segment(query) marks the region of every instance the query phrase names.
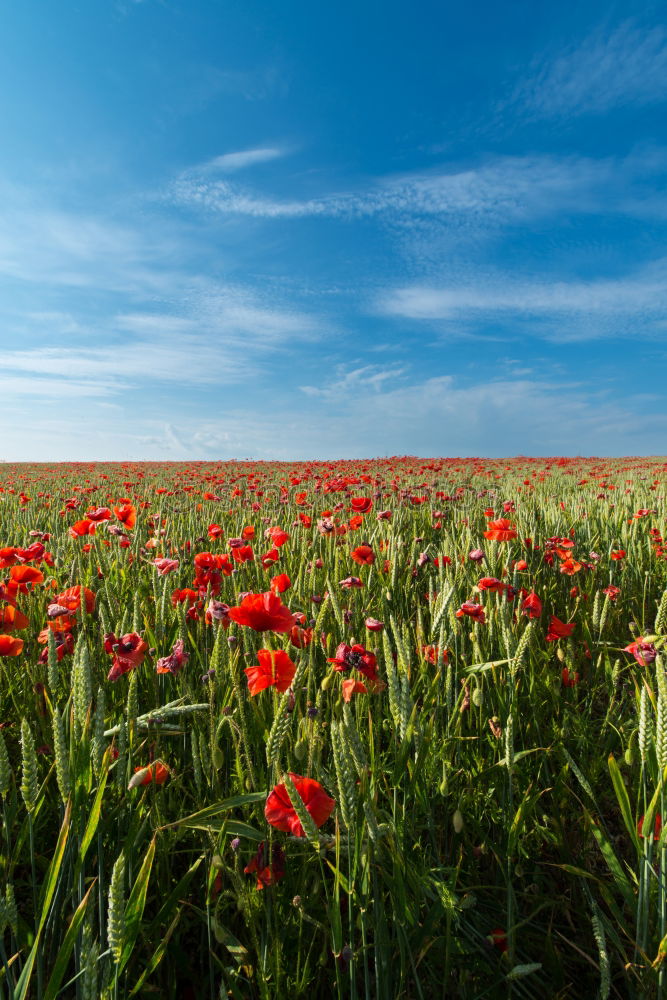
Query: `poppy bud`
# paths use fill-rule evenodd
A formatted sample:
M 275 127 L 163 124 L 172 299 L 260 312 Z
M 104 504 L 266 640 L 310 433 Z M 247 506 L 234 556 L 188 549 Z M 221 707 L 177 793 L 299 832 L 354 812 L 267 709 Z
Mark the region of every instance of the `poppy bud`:
M 458 808 L 454 813 L 452 817 L 452 823 L 454 830 L 456 834 L 460 834 L 462 832 L 464 825 L 464 820 L 461 812 Z

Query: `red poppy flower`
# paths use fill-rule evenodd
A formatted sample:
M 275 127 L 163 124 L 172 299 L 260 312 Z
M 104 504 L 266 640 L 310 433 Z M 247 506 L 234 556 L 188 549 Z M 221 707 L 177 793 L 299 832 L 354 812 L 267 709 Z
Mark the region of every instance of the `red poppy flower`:
M 657 651 L 654 644 L 646 641 L 640 636 L 636 641 L 623 648 L 625 652 L 631 653 L 634 657 L 637 663 L 643 666 L 647 666 L 655 661 L 657 655 Z
M 12 592 L 27 594 L 28 590 L 27 584 L 39 584 L 44 582 L 44 575 L 41 571 L 34 567 L 23 565 L 18 566 L 13 566 L 10 570 L 10 576 L 9 587 Z
M 13 565 L 18 561 L 17 550 L 15 547 L 7 547 L 0 549 L 0 568 L 8 568 Z
M 350 702 L 353 695 L 357 693 L 368 693 L 368 690 L 364 683 L 352 678 L 347 678 L 342 681 L 342 687 L 343 699 L 346 703 Z
M 158 558 L 153 560 L 153 564 L 156 568 L 159 576 L 164 576 L 171 572 L 175 571 L 179 566 L 179 560 L 164 558 Z
M 436 665 L 441 652 L 437 645 L 426 645 L 422 647 L 422 651 L 427 662 Z M 442 659 L 445 664 L 448 663 L 448 659 L 449 651 L 446 649 L 442 651 Z
M 350 576 L 338 582 L 342 588 L 347 590 L 357 588 L 363 588 L 363 582 L 359 577 Z
M 368 544 L 363 544 L 351 551 L 351 556 L 354 561 L 361 565 L 372 565 L 375 560 L 375 555 L 372 548 Z
M 489 577 L 485 577 L 480 579 L 477 585 L 479 590 L 484 591 L 486 590 L 497 593 L 502 593 L 507 586 L 506 584 L 494 578 Z
M 213 540 L 220 538 L 224 533 L 224 532 L 221 526 L 217 524 L 210 524 L 208 527 L 207 532 L 210 538 Z
M 171 773 L 169 768 L 162 761 L 158 760 L 144 767 L 139 767 L 135 768 L 135 772 L 128 785 L 128 789 L 132 789 L 140 786 L 151 785 L 153 782 L 160 785 L 165 783 Z
M 575 629 L 575 623 L 567 624 L 561 621 L 555 616 L 551 615 L 550 621 L 546 637 L 547 642 L 556 641 L 570 636 Z
M 517 538 L 517 532 L 508 519 L 502 518 L 495 521 L 489 521 L 488 530 L 483 532 L 485 538 L 496 541 L 508 541 Z
M 358 514 L 364 514 L 369 512 L 373 506 L 373 502 L 371 498 L 367 497 L 356 497 L 350 499 L 350 507 Z
M 562 561 L 559 569 L 561 573 L 571 576 L 582 570 L 582 564 L 576 560 L 571 556 L 569 556 Z
M 352 646 L 345 643 L 339 643 L 334 658 L 328 658 L 328 662 L 332 663 L 336 671 L 345 672 L 351 669 L 357 670 L 369 679 L 377 677 L 377 662 L 375 654 L 359 643 Z
M 271 551 L 261 556 L 260 560 L 262 567 L 266 569 L 270 568 L 273 564 L 279 560 L 280 554 L 277 548 L 273 548 Z
M 244 670 L 248 679 L 249 691 L 252 697 L 268 687 L 275 687 L 279 692 L 284 692 L 290 687 L 297 668 L 285 652 L 281 650 L 274 651 L 265 649 L 260 649 L 257 654 L 260 664 L 249 667 Z
M 228 614 L 230 619 L 238 624 L 247 626 L 256 631 L 273 631 L 279 633 L 285 633 L 290 631 L 294 624 L 294 616 L 275 593 L 270 592 L 259 594 L 247 594 L 241 602 L 240 606 L 230 608 Z
M 296 648 L 302 649 L 310 645 L 313 638 L 313 628 L 303 628 L 298 625 L 294 625 L 290 631 L 290 644 Z
M 270 539 L 274 547 L 277 548 L 281 547 L 291 537 L 288 533 L 278 526 L 276 526 L 266 530 L 263 537 Z
M 601 591 L 609 597 L 610 601 L 615 602 L 621 592 L 620 588 L 614 585 L 610 585 Z
M 372 632 L 377 632 L 382 631 L 384 627 L 384 623 L 372 617 L 365 618 L 365 625 L 366 629 Z
M 103 522 L 111 519 L 112 515 L 111 510 L 107 507 L 91 508 L 87 513 L 87 519 L 97 523 Z
M 10 635 L 4 635 L 0 635 L 0 656 L 16 656 L 21 654 L 24 644 L 24 640 Z
M 95 607 L 95 594 L 87 588 L 77 585 L 69 588 L 60 594 L 54 599 L 54 603 L 61 606 L 69 611 L 75 611 L 80 608 L 82 594 L 84 599 L 86 612 L 92 614 Z
M 176 607 L 178 604 L 187 602 L 189 608 L 197 600 L 199 596 L 198 592 L 190 588 L 177 589 L 173 590 L 171 596 L 172 606 Z
M 29 618 L 25 615 L 17 608 L 11 605 L 0 608 L 0 630 L 7 633 L 26 628 L 29 624 Z
M 271 579 L 271 589 L 277 593 L 284 593 L 291 585 L 291 580 L 287 573 L 283 573 L 276 576 Z
M 35 542 L 25 549 L 20 548 L 16 550 L 17 559 L 21 562 L 40 561 L 42 557 L 45 557 L 45 546 L 40 542 Z
M 114 512 L 119 521 L 121 521 L 128 530 L 133 528 L 136 523 L 136 508 L 129 502 L 118 507 L 114 506 Z
M 507 934 L 504 928 L 499 927 L 492 930 L 488 936 L 490 943 L 499 949 L 502 953 L 506 953 L 508 950 Z
M 265 817 L 270 824 L 280 830 L 298 837 L 304 837 L 304 831 L 300 821 L 293 807 L 285 783 L 277 784 L 268 796 L 265 808 Z M 330 816 L 335 807 L 335 800 L 328 796 L 320 783 L 315 780 L 290 773 L 290 777 L 306 809 L 317 827 L 322 826 Z
M 657 841 L 660 839 L 662 826 L 662 818 L 660 813 L 657 813 L 655 817 L 653 841 Z M 637 830 L 638 836 L 643 837 L 643 827 L 644 817 L 643 814 L 637 825 Z
M 254 553 L 251 545 L 244 545 L 240 546 L 232 547 L 232 556 L 235 562 L 242 563 L 252 561 L 254 561 Z
M 116 654 L 107 677 L 109 681 L 115 682 L 124 674 L 135 668 L 143 662 L 148 645 L 137 633 L 125 634 L 118 640 L 113 634 L 105 636 L 105 650 Z
M 460 618 L 466 615 L 482 625 L 486 622 L 484 607 L 472 601 L 466 601 L 461 605 L 460 609 L 455 612 L 455 617 Z
M 579 683 L 580 677 L 579 672 L 570 672 L 568 667 L 564 667 L 561 674 L 563 687 L 575 687 Z
M 176 674 L 187 664 L 189 657 L 189 653 L 184 652 L 184 640 L 178 639 L 173 646 L 171 653 L 159 659 L 156 665 L 156 672 L 159 674 L 167 673 Z
M 615 561 L 619 561 L 626 558 L 626 550 L 615 550 L 610 553 L 610 558 Z
M 284 877 L 285 873 L 285 853 L 279 844 L 273 844 L 270 862 L 265 842 L 261 841 L 256 854 L 244 869 L 245 874 L 257 873 L 257 880 L 256 889 L 261 890 L 272 885 Z
M 521 610 L 523 614 L 530 618 L 540 618 L 542 611 L 542 602 L 538 596 L 533 592 L 531 591 L 521 604 Z
M 75 538 L 93 535 L 96 533 L 96 523 L 88 518 L 76 522 L 67 530 L 70 537 Z

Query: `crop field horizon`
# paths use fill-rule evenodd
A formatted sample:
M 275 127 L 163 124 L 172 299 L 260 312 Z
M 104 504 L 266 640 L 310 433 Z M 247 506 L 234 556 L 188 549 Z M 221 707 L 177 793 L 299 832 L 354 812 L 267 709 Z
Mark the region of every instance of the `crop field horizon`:
M 9 1000 L 117 1000 L 140 997 L 271 1000 L 278 997 L 395 998 L 667 998 L 667 458 L 426 458 L 398 456 L 368 460 L 0 463 L 0 997 Z

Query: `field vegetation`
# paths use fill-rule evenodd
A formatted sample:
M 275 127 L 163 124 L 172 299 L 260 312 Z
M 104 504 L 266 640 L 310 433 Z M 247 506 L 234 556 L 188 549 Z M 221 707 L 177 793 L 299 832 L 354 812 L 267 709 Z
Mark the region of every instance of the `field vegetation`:
M 667 571 L 665 461 L 657 459 L 514 459 L 509 461 L 396 458 L 357 462 L 0 465 L 0 994 L 10 1000 L 173 998 L 485 998 L 663 997 L 667 995 L 667 786 Z

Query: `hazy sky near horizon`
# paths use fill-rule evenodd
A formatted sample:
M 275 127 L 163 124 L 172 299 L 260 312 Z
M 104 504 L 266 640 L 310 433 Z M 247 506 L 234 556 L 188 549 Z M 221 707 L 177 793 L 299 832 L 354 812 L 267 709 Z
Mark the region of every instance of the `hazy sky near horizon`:
M 318 458 L 403 454 L 444 455 L 667 454 L 667 19 L 663 3 L 444 3 L 346 0 L 330 5 L 254 0 L 119 0 L 51 5 L 25 0 L 4 10 L 0 82 L 0 458 L 11 460 Z

